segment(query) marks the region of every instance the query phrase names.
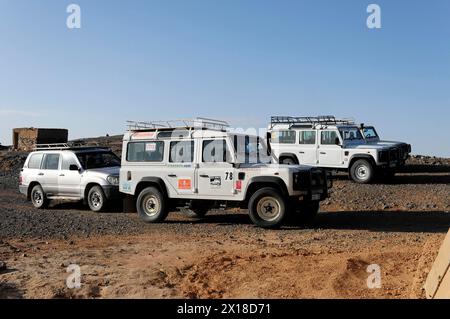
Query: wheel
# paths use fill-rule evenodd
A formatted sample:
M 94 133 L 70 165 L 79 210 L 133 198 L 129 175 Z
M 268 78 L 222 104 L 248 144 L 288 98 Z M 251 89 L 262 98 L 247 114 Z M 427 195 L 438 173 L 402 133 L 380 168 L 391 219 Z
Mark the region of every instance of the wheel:
M 48 201 L 42 188 L 40 185 L 35 185 L 37 186 L 34 186 L 31 192 L 31 201 L 34 207 L 40 209 L 46 208 L 48 205 Z
M 294 159 L 289 157 L 288 158 L 284 158 L 281 162 L 281 164 L 288 165 L 296 165 L 296 163 Z
M 370 162 L 364 159 L 360 159 L 362 160 L 357 160 L 352 166 L 350 169 L 350 176 L 352 180 L 358 183 L 362 184 L 366 184 L 371 182 L 374 176 L 374 170 Z
M 299 221 L 303 223 L 309 223 L 313 221 L 317 215 L 319 211 L 320 205 L 319 201 L 312 201 L 300 204 L 297 208 L 297 216 Z
M 166 209 L 166 205 L 164 197 L 158 189 L 154 187 L 148 187 L 141 191 L 138 197 L 137 202 L 137 209 L 139 217 L 145 222 L 150 223 L 156 223 L 164 221 L 168 214 L 168 210 Z
M 89 190 L 88 195 L 87 202 L 89 206 L 90 209 L 95 212 L 99 212 L 103 210 L 105 208 L 106 204 L 106 197 L 104 193 L 102 188 L 99 186 L 94 186 Z
M 287 207 L 285 198 L 281 195 L 279 191 L 273 188 L 264 188 L 254 193 L 249 202 L 249 214 L 252 221 L 257 226 L 265 228 L 275 228 L 280 227 L 287 215 Z

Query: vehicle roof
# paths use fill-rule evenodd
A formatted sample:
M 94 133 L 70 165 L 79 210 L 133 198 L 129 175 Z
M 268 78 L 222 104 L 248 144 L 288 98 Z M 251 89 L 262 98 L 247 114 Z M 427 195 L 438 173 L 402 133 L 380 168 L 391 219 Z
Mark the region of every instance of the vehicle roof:
M 238 133 L 227 131 L 220 130 L 202 129 L 187 130 L 185 129 L 172 130 L 164 129 L 166 130 L 150 131 L 139 131 L 135 132 L 131 131 L 125 132 L 123 140 L 126 141 L 153 140 L 181 139 L 202 138 L 221 138 L 229 136 L 249 136 L 263 138 L 253 134 Z M 173 131 L 175 135 L 174 137 L 169 136 L 159 137 L 159 133 L 164 133 Z M 186 136 L 181 137 L 176 133 L 186 133 Z
M 99 147 L 91 147 L 87 148 L 79 148 L 59 149 L 49 149 L 32 151 L 30 154 L 43 153 L 61 153 L 65 152 L 78 153 L 83 153 L 102 152 L 107 152 L 111 151 L 111 149 L 106 147 L 105 148 Z

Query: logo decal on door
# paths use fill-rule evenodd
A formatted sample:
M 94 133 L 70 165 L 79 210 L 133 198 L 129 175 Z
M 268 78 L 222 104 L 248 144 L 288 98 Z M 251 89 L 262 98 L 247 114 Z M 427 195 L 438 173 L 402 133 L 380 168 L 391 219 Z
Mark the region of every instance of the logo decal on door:
M 211 188 L 220 188 L 222 184 L 221 181 L 221 177 L 219 176 L 211 176 L 210 179 L 210 184 Z
M 191 179 L 179 179 L 178 182 L 178 189 L 183 190 L 187 190 L 191 189 Z

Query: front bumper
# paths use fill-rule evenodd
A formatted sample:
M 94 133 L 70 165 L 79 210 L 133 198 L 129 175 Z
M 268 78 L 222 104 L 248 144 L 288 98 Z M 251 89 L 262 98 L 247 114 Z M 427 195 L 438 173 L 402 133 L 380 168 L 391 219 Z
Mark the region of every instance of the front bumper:
M 122 193 L 119 192 L 119 187 L 110 185 L 111 186 L 102 186 L 103 190 L 105 195 L 108 200 L 121 199 L 122 197 Z

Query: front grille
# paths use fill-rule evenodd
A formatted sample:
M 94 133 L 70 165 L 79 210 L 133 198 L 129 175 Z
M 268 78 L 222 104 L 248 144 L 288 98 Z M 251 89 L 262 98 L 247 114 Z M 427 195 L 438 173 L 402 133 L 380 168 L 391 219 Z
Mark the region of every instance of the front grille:
M 300 190 L 319 189 L 324 189 L 327 185 L 327 176 L 325 171 L 316 169 L 316 170 L 301 171 L 294 174 L 294 190 Z

